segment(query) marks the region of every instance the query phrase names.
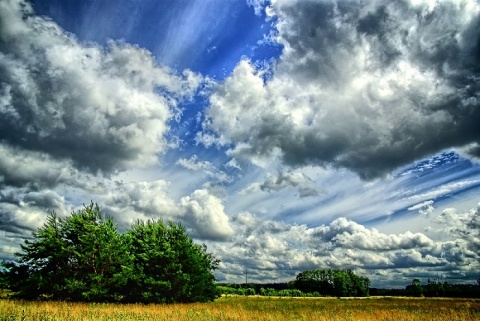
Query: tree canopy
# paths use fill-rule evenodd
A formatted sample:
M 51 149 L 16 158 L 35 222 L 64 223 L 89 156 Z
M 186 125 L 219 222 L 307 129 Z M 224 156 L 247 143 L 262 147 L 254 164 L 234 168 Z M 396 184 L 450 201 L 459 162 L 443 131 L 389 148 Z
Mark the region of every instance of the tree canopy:
M 308 270 L 298 274 L 295 281 L 295 288 L 300 290 L 306 293 L 315 292 L 325 295 L 342 297 L 351 296 L 368 296 L 369 292 L 370 282 L 368 278 L 355 275 L 352 270 Z
M 107 301 L 152 303 L 157 302 L 204 302 L 214 300 L 217 296 L 214 272 L 220 262 L 207 252 L 206 246 L 195 244 L 181 224 L 170 223 L 166 224 L 159 220 L 137 221 L 126 233 L 119 233 L 112 219 L 103 217 L 97 205 L 93 203 L 63 219 L 52 213 L 43 226 L 33 233 L 33 240 L 26 240 L 21 247 L 22 251 L 15 254 L 17 260 L 12 262 L 2 261 L 3 270 L 0 275 L 1 284 L 16 293 L 17 297 L 25 299 L 45 298 L 76 301 L 103 302 Z

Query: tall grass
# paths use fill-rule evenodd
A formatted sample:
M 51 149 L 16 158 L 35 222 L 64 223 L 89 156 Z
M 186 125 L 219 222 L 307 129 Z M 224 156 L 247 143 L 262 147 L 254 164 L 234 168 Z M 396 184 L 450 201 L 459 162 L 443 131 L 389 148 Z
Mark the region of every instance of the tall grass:
M 480 320 L 480 300 L 464 299 L 420 299 L 394 298 L 340 299 L 330 298 L 306 299 L 284 298 L 250 297 L 223 297 L 212 303 L 157 305 L 130 304 L 126 305 L 116 304 L 97 304 L 54 302 L 31 302 L 0 299 L 0 321 L 7 320 L 70 320 L 74 321 L 87 320 L 120 320 L 124 321 L 149 320 L 261 320 L 372 320 L 378 321 L 383 320 L 443 320 L 447 321 L 460 320 L 469 320 L 476 321 Z

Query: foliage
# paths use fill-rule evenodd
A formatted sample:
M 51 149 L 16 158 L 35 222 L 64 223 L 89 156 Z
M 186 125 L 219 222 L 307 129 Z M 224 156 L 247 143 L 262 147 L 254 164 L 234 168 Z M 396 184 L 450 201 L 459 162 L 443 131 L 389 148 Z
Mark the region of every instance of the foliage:
M 406 287 L 406 291 L 410 296 L 419 297 L 423 295 L 423 289 L 421 281 L 418 279 L 413 279 L 412 282 L 412 284 Z
M 219 291 L 223 294 L 228 295 L 248 295 L 252 292 L 245 292 L 251 289 L 261 296 L 266 296 L 273 297 L 277 296 L 282 297 L 313 297 L 326 296 L 349 297 L 363 297 L 369 295 L 370 282 L 368 278 L 357 276 L 350 270 L 309 270 L 298 274 L 295 281 L 284 283 L 258 284 L 223 284 L 219 287 Z
M 352 296 L 359 297 L 368 296 L 369 292 L 370 282 L 368 278 L 357 276 L 350 270 L 307 270 L 297 275 L 295 282 L 295 288 L 307 293 L 314 292 L 318 292 L 322 295 L 330 296 L 345 297 Z
M 124 235 L 133 257 L 133 266 L 132 275 L 127 286 L 125 295 L 129 301 L 140 302 L 156 302 L 160 301 L 165 302 L 202 302 L 209 301 L 217 297 L 217 292 L 214 275 L 210 272 L 217 268 L 219 261 L 213 258 L 211 254 L 207 253 L 205 245 L 201 246 L 194 244 L 191 238 L 186 235 L 185 229 L 182 225 L 170 223 L 166 226 L 160 221 L 139 221 Z
M 411 285 L 406 286 L 405 290 L 405 294 L 410 296 L 441 297 L 452 297 L 475 298 L 480 298 L 480 284 L 451 284 L 446 281 L 442 282 L 429 279 L 428 280 L 426 285 L 422 285 L 420 279 L 414 279 Z
M 211 301 L 217 297 L 214 277 L 212 273 L 219 263 L 206 251 L 206 247 L 197 245 L 187 235 L 183 226 L 171 223 L 165 226 L 161 221 L 136 222 L 130 230 L 123 234 L 119 233 L 111 218 L 103 218 L 99 209 L 94 203 L 64 219 L 60 219 L 52 212 L 43 227 L 33 234 L 33 241 L 26 240 L 21 252 L 16 254 L 17 262 L 2 262 L 3 270 L 0 278 L 3 285 L 15 292 L 17 297 L 25 299 L 47 298 L 74 301 L 101 302 L 108 301 L 145 302 L 178 302 Z

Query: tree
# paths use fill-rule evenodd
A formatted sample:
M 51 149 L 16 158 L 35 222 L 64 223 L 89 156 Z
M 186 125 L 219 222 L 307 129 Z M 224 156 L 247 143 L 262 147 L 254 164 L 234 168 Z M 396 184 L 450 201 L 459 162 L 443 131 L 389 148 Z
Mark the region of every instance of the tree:
M 295 287 L 300 290 L 306 293 L 317 291 L 323 295 L 334 295 L 334 287 L 333 276 L 330 270 L 308 270 L 298 274 L 295 281 Z
M 218 296 L 213 271 L 217 268 L 219 261 L 206 251 L 206 246 L 195 245 L 191 238 L 187 236 L 185 229 L 182 225 L 170 223 L 166 226 L 160 221 L 139 221 L 125 235 L 126 241 L 133 257 L 133 272 L 126 288 L 126 300 L 138 302 L 202 302 L 211 301 Z
M 60 275 L 59 279 L 63 279 L 61 273 L 66 270 L 66 266 L 63 266 L 64 262 L 61 258 L 64 254 L 58 223 L 58 219 L 54 212 L 47 219 L 46 224 L 35 233 L 33 233 L 33 237 L 37 241 L 26 240 L 24 245 L 20 245 L 23 253 L 14 253 L 18 260 L 17 262 L 3 262 L 2 283 L 10 289 L 18 293 L 18 296 L 28 299 L 38 297 L 45 293 L 52 293 L 60 289 L 64 285 L 54 281 L 56 276 Z
M 33 234 L 33 241 L 27 241 L 21 246 L 22 252 L 15 254 L 17 261 L 1 263 L 4 269 L 1 273 L 0 282 L 15 292 L 17 297 L 25 299 L 44 298 L 78 301 L 172 302 L 210 301 L 217 297 L 215 279 L 212 273 L 219 261 L 206 251 L 206 247 L 195 244 L 187 234 L 183 225 L 170 223 L 166 226 L 160 221 L 137 222 L 130 230 L 123 234 L 119 233 L 111 218 L 103 218 L 98 207 L 92 204 L 64 219 L 59 219 L 53 212 L 47 219 L 46 224 Z
M 321 295 L 334 296 L 368 296 L 369 292 L 370 282 L 368 278 L 360 277 L 356 275 L 350 270 L 308 270 L 298 274 L 295 281 L 295 287 L 305 293 L 319 292 Z
M 409 295 L 418 297 L 422 296 L 423 292 L 423 287 L 421 281 L 418 279 L 413 279 L 412 282 L 412 284 L 407 286 L 406 289 L 406 291 Z
M 118 295 L 119 290 L 125 285 L 131 263 L 129 252 L 115 226 L 112 218 L 103 218 L 97 205 L 92 204 L 61 221 L 61 236 L 64 243 L 64 253 L 62 257 L 66 264 L 66 272 L 64 270 L 65 292 L 61 298 L 69 298 L 73 300 L 96 301 L 114 301 Z
M 427 285 L 423 287 L 423 292 L 425 296 L 430 297 L 440 297 L 444 295 L 444 290 L 443 285 L 441 282 L 434 280 L 428 279 L 427 281 Z
M 128 264 L 128 254 L 115 227 L 111 218 L 106 219 L 102 217 L 98 207 L 92 203 L 65 219 L 59 219 L 54 212 L 47 219 L 46 224 L 33 234 L 34 241 L 25 240 L 25 245 L 21 245 L 22 252 L 15 254 L 18 262 L 6 262 L 2 264 L 5 269 L 4 278 L 10 289 L 16 292 L 18 297 L 28 299 L 43 297 L 54 299 L 86 301 L 114 301 L 117 290 L 125 284 L 126 275 L 122 265 Z

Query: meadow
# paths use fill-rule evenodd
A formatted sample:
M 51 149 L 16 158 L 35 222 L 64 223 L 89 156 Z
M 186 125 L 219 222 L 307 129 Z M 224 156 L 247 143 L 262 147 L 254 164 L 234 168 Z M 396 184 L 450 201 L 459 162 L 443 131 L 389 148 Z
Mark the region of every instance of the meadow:
M 399 321 L 406 320 L 465 320 L 480 321 L 480 299 L 441 299 L 377 297 L 358 299 L 326 298 L 275 298 L 250 296 L 252 297 L 222 297 L 211 303 L 157 305 L 133 304 L 101 304 L 60 302 L 48 301 L 40 302 L 0 299 L 0 320 L 35 320 L 69 320 L 73 321 L 88 320 L 121 320 L 125 321 L 148 320 L 264 320 L 372 320 L 380 321 L 385 320 Z

